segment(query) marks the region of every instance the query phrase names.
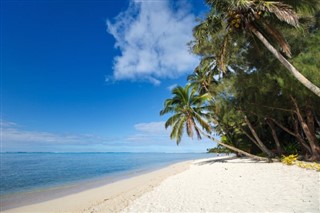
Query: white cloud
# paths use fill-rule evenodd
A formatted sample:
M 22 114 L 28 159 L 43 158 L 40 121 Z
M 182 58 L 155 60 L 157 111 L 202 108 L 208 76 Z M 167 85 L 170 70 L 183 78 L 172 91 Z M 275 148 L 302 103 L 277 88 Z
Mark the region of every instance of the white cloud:
M 18 125 L 16 123 L 2 120 L 0 120 L 0 126 L 1 128 L 12 127 Z
M 159 122 L 139 123 L 134 125 L 134 129 L 136 130 L 136 134 L 130 135 L 127 139 L 127 141 L 135 142 L 139 143 L 141 142 L 145 143 L 147 142 L 151 144 L 162 144 L 166 142 L 170 141 L 169 134 L 170 136 L 170 130 L 166 130 L 165 127 L 165 122 L 161 121 L 162 122 Z
M 116 41 L 115 46 L 121 51 L 121 55 L 114 58 L 114 80 L 120 80 L 127 79 L 148 81 L 156 85 L 161 84 L 159 79 L 166 78 L 175 78 L 187 72 L 192 72 L 199 60 L 188 51 L 187 43 L 192 40 L 192 29 L 195 24 L 195 17 L 190 11 L 190 5 L 185 1 L 175 1 L 171 2 L 164 0 L 162 1 L 131 1 L 127 10 L 121 13 L 111 21 L 107 21 L 108 32 L 113 35 Z
M 140 123 L 133 125 L 137 132 L 126 139 L 134 145 L 141 145 L 143 144 L 147 146 L 161 146 L 169 148 L 174 152 L 181 152 L 194 150 L 201 151 L 205 151 L 209 147 L 214 146 L 214 143 L 209 142 L 205 137 L 202 141 L 195 139 L 193 140 L 184 134 L 181 142 L 177 148 L 176 141 L 170 139 L 171 128 L 165 129 L 165 124 L 164 120 L 159 122 Z
M 107 138 L 94 135 L 86 134 L 57 134 L 48 132 L 38 131 L 32 131 L 26 130 L 19 128 L 15 123 L 6 121 L 1 121 L 1 142 L 4 147 L 10 147 L 11 145 L 15 145 L 19 144 L 23 146 L 24 144 L 53 145 L 83 145 L 106 144 L 112 144 L 117 139 L 113 138 Z
M 134 128 L 139 131 L 142 132 L 154 134 L 164 134 L 168 131 L 165 130 L 165 122 L 151 122 L 149 123 L 139 123 L 134 125 Z
M 42 131 L 32 131 L 23 129 L 18 125 L 12 122 L 1 121 L 1 151 L 67 151 L 71 152 L 76 151 L 86 152 L 91 151 L 135 151 L 146 152 L 150 151 L 159 152 L 165 151 L 172 152 L 182 152 L 195 151 L 202 152 L 213 145 L 206 143 L 200 143 L 196 140 L 192 140 L 186 136 L 183 138 L 183 142 L 177 147 L 175 142 L 169 138 L 171 128 L 165 129 L 163 121 L 159 122 L 139 123 L 134 125 L 135 133 L 131 135 L 118 138 L 111 138 L 89 134 L 60 134 Z

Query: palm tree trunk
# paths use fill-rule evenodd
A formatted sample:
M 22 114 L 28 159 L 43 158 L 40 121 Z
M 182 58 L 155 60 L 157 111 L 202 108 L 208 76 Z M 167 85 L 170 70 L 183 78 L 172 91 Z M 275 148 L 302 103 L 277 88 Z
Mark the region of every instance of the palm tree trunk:
M 315 133 L 315 121 L 311 106 L 309 104 L 306 108 L 306 118 L 307 122 L 306 122 L 308 126 L 314 141 L 318 141 L 317 140 Z M 318 151 L 320 151 L 319 149 Z
M 320 127 L 320 121 L 317 116 L 314 109 L 312 109 L 312 110 L 314 117 L 316 124 L 317 122 L 318 127 Z
M 295 137 L 302 147 L 304 149 L 309 153 L 311 154 L 311 150 L 309 146 L 304 140 L 300 134 L 298 130 L 298 123 L 294 123 L 294 130 L 295 132 L 292 131 L 287 128 L 274 119 L 268 118 L 270 119 L 278 126 L 283 130 L 289 134 Z
M 253 155 L 237 148 L 226 144 L 220 141 L 205 133 L 200 129 L 196 126 L 194 127 L 203 135 L 213 141 L 233 151 L 244 155 L 248 157 L 252 158 L 256 160 L 263 161 L 272 162 L 272 160 L 268 158 L 256 156 L 257 155 Z
M 312 135 L 312 133 L 309 128 L 304 119 L 302 116 L 300 109 L 295 99 L 291 96 L 291 99 L 296 110 L 296 114 L 303 130 L 307 138 L 311 148 L 312 154 L 311 160 L 320 160 L 320 155 L 319 150 L 320 150 L 316 137 Z
M 271 129 L 272 133 L 272 135 L 274 139 L 276 146 L 278 156 L 281 156 L 282 152 L 282 151 L 279 139 L 276 132 L 275 126 L 273 122 L 271 120 L 267 119 L 267 123 Z
M 248 134 L 250 133 L 247 133 L 244 129 L 240 127 L 240 128 L 245 135 L 258 147 L 261 151 L 268 155 L 268 154 L 264 152 L 262 147 L 260 145 L 253 137 Z
M 252 25 L 250 25 L 249 28 L 251 32 L 255 35 L 278 60 L 283 64 L 296 79 L 311 91 L 319 97 L 320 97 L 320 88 L 315 85 L 306 78 L 284 57 L 283 57 L 281 53 L 275 49 L 259 31 Z
M 306 156 L 309 155 L 309 156 L 312 155 L 312 151 L 310 147 L 305 141 L 301 135 L 299 131 L 299 125 L 298 120 L 294 119 L 294 131 L 297 139 L 301 146 L 304 151 L 305 149 L 306 155 Z
M 240 128 L 245 135 L 260 149 L 262 152 L 262 149 L 256 140 L 249 135 L 249 133 L 247 133 L 244 129 L 240 127 Z
M 248 119 L 247 116 L 244 116 L 244 119 L 248 126 L 252 134 L 256 140 L 259 145 L 259 147 L 264 153 L 268 155 L 269 159 L 270 158 L 274 157 L 274 155 L 271 150 L 270 150 L 266 147 L 258 136 L 256 132 Z

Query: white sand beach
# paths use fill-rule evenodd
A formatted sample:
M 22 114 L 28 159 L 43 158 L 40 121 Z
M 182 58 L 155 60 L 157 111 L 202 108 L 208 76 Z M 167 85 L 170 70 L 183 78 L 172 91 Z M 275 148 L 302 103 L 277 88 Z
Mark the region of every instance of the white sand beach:
M 280 163 L 270 163 L 258 162 L 247 159 L 229 159 L 223 157 L 219 158 L 199 160 L 180 163 L 146 174 L 123 180 L 110 184 L 52 200 L 8 210 L 3 212 L 320 212 L 320 173 L 315 171 L 303 169 L 295 166 L 287 166 Z
M 320 212 L 320 179 L 319 173 L 302 169 L 294 166 L 286 166 L 279 163 L 265 163 L 248 160 L 235 159 L 224 162 L 217 162 L 213 160 L 200 161 L 192 164 L 190 168 L 182 173 L 171 177 L 162 182 L 160 186 L 131 203 L 123 212 Z

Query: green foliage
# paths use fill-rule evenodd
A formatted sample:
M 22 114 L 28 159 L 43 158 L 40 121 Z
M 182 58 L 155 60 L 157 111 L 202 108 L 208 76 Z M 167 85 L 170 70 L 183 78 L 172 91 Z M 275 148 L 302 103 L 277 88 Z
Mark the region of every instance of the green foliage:
M 220 145 L 216 146 L 218 147 L 208 149 L 207 151 L 210 153 L 233 153 L 233 151 Z
M 292 142 L 283 147 L 284 148 L 284 152 L 287 154 L 293 155 L 294 154 L 298 153 L 298 149 L 299 145 L 298 143 L 294 143 Z
M 268 157 L 267 154 L 266 154 L 262 152 L 259 153 L 255 155 L 258 155 L 256 156 L 264 157 Z
M 208 122 L 211 120 L 211 112 L 207 110 L 206 102 L 209 98 L 209 94 L 199 94 L 191 88 L 190 83 L 184 87 L 178 86 L 172 90 L 173 97 L 168 99 L 165 101 L 163 110 L 160 111 L 160 115 L 164 115 L 170 113 L 174 114 L 165 122 L 165 128 L 172 127 L 172 131 L 170 135 L 170 139 L 175 139 L 178 145 L 181 141 L 182 137 L 185 127 L 186 132 L 189 137 L 193 137 L 193 132 L 195 132 L 198 138 L 201 139 L 201 135 L 197 126 L 198 125 L 207 132 L 211 133 L 211 128 Z
M 319 0 L 254 1 L 244 0 L 206 0 L 212 9 L 205 18 L 194 29 L 193 33 L 195 40 L 189 43 L 193 52 L 201 57 L 201 61 L 194 71 L 188 78 L 188 86 L 174 89 L 172 98 L 166 100 L 162 115 L 169 113 L 174 114 L 166 121 L 166 127 L 173 127 L 171 138 L 180 143 L 184 130 L 191 138 L 194 132 L 199 136 L 200 127 L 210 134 L 213 130 L 219 134 L 223 143 L 254 154 L 260 153 L 259 144 L 254 143 L 255 138 L 244 120 L 244 115 L 248 118 L 258 136 L 266 148 L 275 152 L 280 148 L 279 156 L 283 154 L 299 154 L 305 156 L 312 156 L 310 149 L 310 138 L 307 138 L 301 122 L 298 118 L 297 110 L 293 104 L 292 99 L 297 101 L 301 117 L 319 140 L 320 99 L 302 85 L 292 76 L 286 70 L 279 62 L 251 32 L 252 26 L 256 29 L 277 49 L 309 79 L 318 86 L 320 82 L 320 59 L 320 26 Z M 294 28 L 289 25 L 295 25 L 299 14 L 300 27 Z M 214 151 L 225 150 L 218 146 Z
M 320 86 L 320 70 L 319 72 L 320 64 L 320 59 L 319 61 L 320 55 L 319 47 L 320 43 L 320 31 L 319 31 L 309 36 L 308 36 L 303 49 L 294 59 L 293 57 L 293 63 L 303 74 L 304 75 L 318 86 Z

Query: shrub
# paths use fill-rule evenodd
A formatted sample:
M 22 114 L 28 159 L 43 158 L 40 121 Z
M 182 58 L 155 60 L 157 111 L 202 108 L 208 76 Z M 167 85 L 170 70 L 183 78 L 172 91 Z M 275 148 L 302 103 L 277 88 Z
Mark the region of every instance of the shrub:
M 292 155 L 286 156 L 282 156 L 281 161 L 283 163 L 287 165 L 293 165 L 297 160 L 298 155 L 290 154 Z
M 320 164 L 315 162 L 314 163 L 310 163 L 299 161 L 297 159 L 298 155 L 292 155 L 294 154 L 287 156 L 282 156 L 281 161 L 283 163 L 287 165 L 296 165 L 302 168 L 308 169 L 315 170 L 319 172 L 320 172 Z

